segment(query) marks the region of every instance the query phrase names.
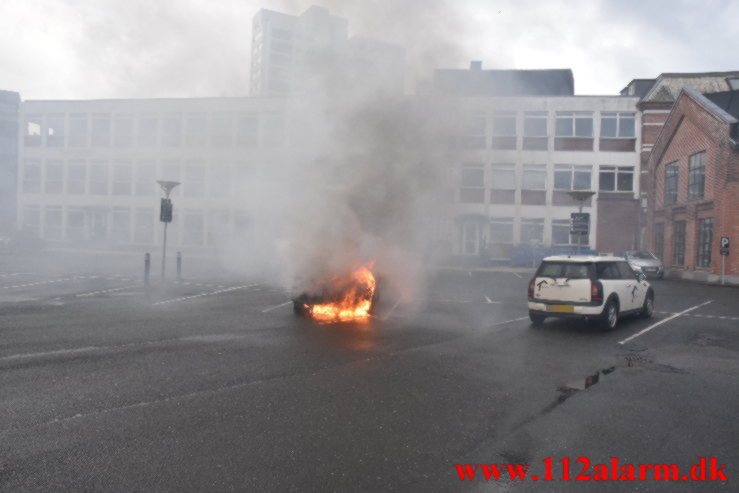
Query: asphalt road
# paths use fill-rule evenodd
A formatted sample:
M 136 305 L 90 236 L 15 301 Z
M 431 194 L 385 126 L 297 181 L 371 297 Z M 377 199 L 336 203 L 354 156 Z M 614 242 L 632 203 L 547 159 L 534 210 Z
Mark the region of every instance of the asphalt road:
M 8 268 L 0 274 L 0 490 L 9 491 L 736 491 L 739 463 L 737 412 L 739 408 L 739 289 L 666 281 L 654 281 L 657 314 L 651 319 L 624 319 L 615 331 L 603 332 L 581 322 L 547 320 L 542 328 L 531 328 L 526 312 L 526 275 L 510 272 L 447 272 L 430 279 L 429 288 L 409 305 L 385 298 L 378 316 L 367 324 L 318 324 L 295 318 L 282 289 L 248 280 L 206 280 L 144 285 L 139 278 L 76 272 L 39 273 Z M 678 464 L 682 474 L 701 457 L 716 457 L 730 482 L 636 481 L 561 481 L 561 459 L 571 457 L 573 479 L 582 468 L 573 461 L 582 456 L 597 463 Z M 556 467 L 552 481 L 460 480 L 455 464 L 531 464 L 529 475 L 545 476 L 543 459 L 551 457 Z M 598 374 L 598 382 L 584 389 L 585 377 Z

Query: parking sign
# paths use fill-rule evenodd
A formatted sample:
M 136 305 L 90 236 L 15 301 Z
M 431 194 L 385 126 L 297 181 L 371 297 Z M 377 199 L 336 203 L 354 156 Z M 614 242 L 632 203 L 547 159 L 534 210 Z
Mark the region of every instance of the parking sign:
M 720 254 L 723 255 L 729 255 L 730 246 L 730 242 L 729 237 L 720 237 Z
M 571 213 L 571 227 L 570 234 L 576 235 L 578 234 L 585 235 L 589 235 L 589 231 L 590 213 Z

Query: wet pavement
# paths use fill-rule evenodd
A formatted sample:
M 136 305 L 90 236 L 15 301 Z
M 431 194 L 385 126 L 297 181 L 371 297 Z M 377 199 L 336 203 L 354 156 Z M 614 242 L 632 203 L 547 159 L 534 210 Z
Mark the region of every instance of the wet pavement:
M 202 278 L 146 285 L 140 277 L 74 271 L 49 274 L 8 268 L 0 273 L 0 487 L 4 491 L 538 491 L 697 491 L 731 491 L 730 484 L 651 481 L 622 482 L 562 481 L 460 481 L 454 464 L 529 464 L 541 475 L 543 459 L 586 456 L 595 464 L 617 457 L 628 463 L 692 465 L 699 456 L 717 457 L 735 483 L 739 458 L 735 417 L 739 402 L 739 289 L 657 280 L 654 318 L 622 320 L 615 332 L 603 332 L 581 322 L 548 320 L 539 328 L 530 327 L 525 303 L 527 276 L 514 272 L 449 272 L 437 274 L 410 304 L 385 298 L 377 316 L 367 323 L 317 324 L 295 317 L 283 289 L 250 279 Z

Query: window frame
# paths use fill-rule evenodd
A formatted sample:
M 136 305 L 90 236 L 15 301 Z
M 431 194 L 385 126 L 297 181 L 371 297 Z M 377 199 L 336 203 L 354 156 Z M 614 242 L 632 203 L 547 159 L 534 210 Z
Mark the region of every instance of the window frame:
M 706 151 L 700 151 L 689 156 L 688 163 L 688 172 L 687 197 L 691 200 L 700 199 L 704 198 L 705 192 L 705 165 Z

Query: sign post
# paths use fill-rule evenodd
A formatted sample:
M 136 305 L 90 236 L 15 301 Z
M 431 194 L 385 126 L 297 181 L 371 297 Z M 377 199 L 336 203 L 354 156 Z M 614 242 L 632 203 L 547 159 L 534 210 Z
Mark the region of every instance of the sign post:
M 588 190 L 575 190 L 567 192 L 570 197 L 578 203 L 578 213 L 571 213 L 571 234 L 576 234 L 578 239 L 577 253 L 580 254 L 582 240 L 583 236 L 589 235 L 589 231 L 590 213 L 582 213 L 584 202 L 592 197 L 597 192 Z M 577 231 L 575 231 L 576 219 L 577 216 Z
M 167 224 L 172 222 L 173 212 L 173 206 L 171 200 L 169 197 L 172 189 L 179 185 L 179 182 L 173 181 L 160 181 L 157 182 L 165 193 L 165 198 L 161 198 L 160 213 L 160 221 L 164 223 L 161 272 L 161 277 L 163 281 L 165 280 L 166 266 Z
M 721 283 L 723 286 L 725 283 L 725 261 L 730 252 L 730 241 L 729 237 L 723 236 L 720 239 L 720 252 L 722 260 L 722 264 Z

